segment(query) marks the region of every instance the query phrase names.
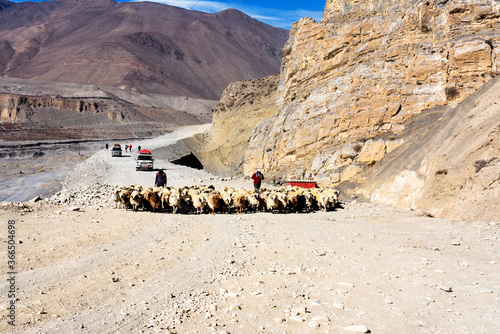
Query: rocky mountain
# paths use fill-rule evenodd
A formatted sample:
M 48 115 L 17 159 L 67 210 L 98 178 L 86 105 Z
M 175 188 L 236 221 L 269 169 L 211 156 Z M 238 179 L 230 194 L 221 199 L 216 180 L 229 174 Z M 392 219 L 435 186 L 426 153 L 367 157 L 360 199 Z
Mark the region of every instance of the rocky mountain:
M 10 1 L 6 0 L 0 0 L 0 11 L 8 7 L 12 4 Z
M 120 87 L 127 90 L 135 88 L 138 92 L 209 99 L 218 99 L 224 88 L 231 82 L 248 78 L 261 78 L 278 72 L 282 56 L 282 48 L 289 33 L 285 30 L 272 27 L 253 19 L 239 11 L 232 9 L 213 14 L 193 11 L 151 2 L 131 2 L 117 3 L 113 0 L 55 0 L 37 3 L 28 2 L 16 3 L 0 0 L 0 75 L 4 77 L 31 79 L 45 81 Z
M 468 185 L 477 192 L 473 199 L 484 199 L 482 207 L 493 207 L 490 197 L 498 192 L 498 174 L 492 173 L 482 181 L 485 189 L 470 185 L 470 177 L 477 177 L 475 165 L 499 169 L 495 162 L 498 157 L 498 110 L 494 99 L 481 110 L 468 111 L 470 103 L 465 101 L 498 74 L 500 62 L 498 51 L 500 43 L 500 7 L 488 1 L 379 1 L 348 1 L 328 0 L 322 22 L 305 18 L 294 24 L 285 47 L 276 97 L 276 113 L 260 122 L 254 129 L 247 145 L 244 162 L 238 171 L 248 175 L 257 167 L 263 168 L 267 174 L 283 178 L 294 176 L 300 178 L 311 174 L 323 185 L 341 185 L 347 193 L 399 206 L 419 208 L 444 217 L 466 217 L 458 208 L 466 202 L 457 202 L 460 190 Z M 442 155 L 423 160 L 410 152 L 430 153 L 433 145 L 444 146 L 436 151 Z M 409 195 L 405 196 L 388 185 L 397 183 L 408 186 Z M 445 192 L 437 185 L 442 184 L 441 176 L 452 181 Z M 427 186 L 409 187 L 407 176 Z M 453 138 L 468 138 L 468 146 L 456 144 Z M 373 171 L 379 170 L 379 164 L 386 166 L 385 178 Z M 464 158 L 463 162 L 447 160 L 443 156 Z M 214 114 L 214 124 L 225 114 Z M 388 167 L 385 156 L 391 156 L 392 167 Z M 460 146 L 464 149 L 467 159 L 458 153 Z M 481 217 L 480 209 L 468 217 Z M 490 96 L 495 90 L 489 90 L 480 97 Z M 417 171 L 421 163 L 429 168 Z M 431 132 L 442 141 L 428 137 Z M 410 163 L 412 168 L 397 169 Z M 428 165 L 435 159 L 440 162 Z

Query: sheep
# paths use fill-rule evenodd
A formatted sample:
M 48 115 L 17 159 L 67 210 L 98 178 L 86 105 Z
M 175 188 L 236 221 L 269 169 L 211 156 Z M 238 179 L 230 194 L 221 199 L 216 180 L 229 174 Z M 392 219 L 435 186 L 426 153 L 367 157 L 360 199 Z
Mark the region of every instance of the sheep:
M 305 209 L 308 211 L 313 211 L 315 206 L 316 206 L 315 202 L 315 198 L 313 194 L 311 193 L 304 193 L 304 195 Z
M 266 206 L 267 210 L 274 213 L 274 211 L 279 209 L 280 201 L 279 202 L 278 195 L 274 192 L 272 192 L 267 196 L 266 201 Z
M 149 201 L 152 211 L 155 212 L 160 211 L 161 203 L 161 199 L 160 195 L 158 191 L 152 191 L 149 197 Z
M 338 203 L 339 191 L 332 188 L 305 189 L 296 187 L 291 188 L 267 189 L 262 189 L 258 192 L 253 189 L 249 191 L 243 188 L 236 189 L 223 186 L 217 192 L 213 186 L 194 186 L 177 188 L 169 187 L 150 187 L 143 189 L 140 185 L 132 184 L 128 187 L 121 186 L 113 191 L 115 207 L 119 206 L 127 208 L 132 207 L 136 212 L 141 206 L 146 210 L 156 212 L 164 210 L 178 213 L 180 208 L 185 212 L 195 211 L 199 214 L 208 211 L 214 214 L 218 211 L 229 211 L 235 206 L 237 214 L 244 212 L 247 207 L 254 212 L 258 212 L 259 210 L 285 213 L 318 210 L 328 211 Z
M 296 193 L 294 192 L 290 192 L 286 194 L 286 198 L 287 206 L 292 212 L 296 212 L 298 207 L 298 197 Z
M 231 211 L 231 209 L 234 205 L 234 200 L 232 196 L 229 193 L 222 191 L 220 193 L 222 200 L 223 203 L 222 204 L 224 207 L 226 212 L 230 213 Z
M 327 193 L 320 192 L 322 193 L 318 193 L 318 194 L 316 197 L 318 205 L 318 207 L 320 210 L 327 211 L 327 210 L 330 206 L 330 199 Z
M 120 195 L 121 189 L 116 189 L 113 194 L 114 201 L 115 203 L 114 208 L 116 209 L 118 206 L 120 202 Z
M 130 198 L 130 203 L 133 207 L 134 212 L 135 211 L 138 211 L 138 208 L 143 205 L 142 204 L 143 196 L 139 190 L 134 190 L 131 195 Z
M 200 195 L 194 195 L 192 196 L 193 206 L 198 214 L 201 214 L 204 210 L 207 205 L 207 200 L 204 196 Z
M 254 212 L 257 212 L 259 209 L 261 203 L 260 199 L 260 195 L 258 193 L 254 193 L 252 194 L 251 194 L 247 197 L 248 205 Z
M 234 202 L 234 206 L 236 209 L 238 214 L 241 214 L 246 205 L 247 199 L 247 198 L 245 195 L 241 194 L 236 194 L 234 198 L 233 197 Z
M 150 198 L 153 191 L 152 192 L 152 188 L 146 188 L 141 191 L 141 193 L 143 197 L 143 201 L 142 201 L 144 209 L 148 211 L 151 211 L 152 209 L 150 202 Z
M 122 189 L 120 192 L 119 197 L 120 203 L 126 210 L 130 205 L 130 191 L 126 189 Z
M 285 213 L 286 213 L 287 201 L 287 194 L 283 192 L 281 192 L 277 194 L 278 202 L 279 200 L 278 208 L 280 212 Z
M 171 191 L 165 188 L 161 193 L 160 196 L 160 201 L 163 208 L 163 210 L 167 210 L 169 207 L 168 203 L 169 203 L 170 192 Z
M 186 194 L 181 197 L 181 207 L 182 207 L 184 212 L 189 213 L 192 207 L 192 196 L 190 195 L 186 192 Z
M 174 214 L 176 214 L 178 210 L 181 206 L 181 201 L 180 194 L 177 192 L 172 192 L 169 198 L 169 205 L 172 209 Z
M 220 207 L 222 199 L 220 194 L 219 193 L 215 191 L 211 191 L 208 196 L 207 201 L 208 205 L 212 211 L 212 214 L 215 214 L 215 210 L 216 210 Z

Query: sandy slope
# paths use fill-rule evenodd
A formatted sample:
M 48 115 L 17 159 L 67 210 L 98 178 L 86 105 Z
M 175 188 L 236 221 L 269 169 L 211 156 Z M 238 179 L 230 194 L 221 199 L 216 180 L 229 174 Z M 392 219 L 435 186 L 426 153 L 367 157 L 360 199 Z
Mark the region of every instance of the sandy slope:
M 68 205 L 56 205 L 41 201 L 23 205 L 4 205 L 0 207 L 1 245 L 6 248 L 7 219 L 16 220 L 18 272 L 17 327 L 8 327 L 6 315 L 7 285 L 5 275 L 0 286 L 2 301 L 0 331 L 23 333 L 349 333 L 364 326 L 373 333 L 496 333 L 499 327 L 500 284 L 499 222 L 462 222 L 429 218 L 418 212 L 349 201 L 336 211 L 305 214 L 179 215 L 126 211 L 106 206 L 88 206 L 74 212 Z M 72 187 L 106 181 L 111 184 L 152 182 L 153 173 L 135 172 L 132 158 L 111 158 L 109 152 L 99 152 L 78 168 L 83 177 L 67 184 Z M 220 185 L 248 185 L 248 180 L 227 180 L 212 178 L 203 172 L 158 162 L 166 167 L 170 183 L 176 185 L 197 183 L 201 180 Z M 164 138 L 144 144 L 152 147 L 171 140 Z M 2 249 L 1 263 L 6 264 L 6 252 Z

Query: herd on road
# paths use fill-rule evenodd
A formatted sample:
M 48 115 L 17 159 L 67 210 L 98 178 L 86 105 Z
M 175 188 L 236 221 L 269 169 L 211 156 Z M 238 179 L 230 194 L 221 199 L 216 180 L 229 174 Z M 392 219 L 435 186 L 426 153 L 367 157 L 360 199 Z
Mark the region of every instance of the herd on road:
M 123 186 L 117 188 L 114 192 L 115 207 L 120 207 L 124 209 L 128 209 L 157 212 L 165 212 L 189 214 L 194 213 L 200 214 L 205 213 L 228 213 L 261 212 L 284 213 L 312 212 L 318 210 L 328 211 L 339 207 L 339 191 L 332 188 L 302 188 L 296 187 L 286 188 L 251 190 L 229 188 L 224 186 L 217 190 L 211 185 L 204 185 L 176 188 L 172 187 L 142 188 L 142 186 L 133 184 L 127 187 Z

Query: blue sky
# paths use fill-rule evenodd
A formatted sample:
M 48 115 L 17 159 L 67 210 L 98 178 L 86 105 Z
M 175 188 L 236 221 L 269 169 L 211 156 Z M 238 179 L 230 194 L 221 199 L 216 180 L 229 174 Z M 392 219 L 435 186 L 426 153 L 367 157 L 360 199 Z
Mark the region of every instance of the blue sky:
M 279 0 L 275 1 L 255 0 L 231 0 L 209 1 L 183 0 L 149 0 L 151 1 L 189 9 L 213 13 L 230 8 L 235 8 L 258 20 L 273 26 L 288 29 L 290 28 L 292 23 L 305 16 L 310 17 L 319 22 L 322 18 L 323 12 L 326 0 Z M 139 0 L 115 0 L 118 2 L 131 2 Z M 22 0 L 10 0 L 13 2 L 22 2 Z M 31 0 L 35 2 L 45 1 L 43 0 Z

